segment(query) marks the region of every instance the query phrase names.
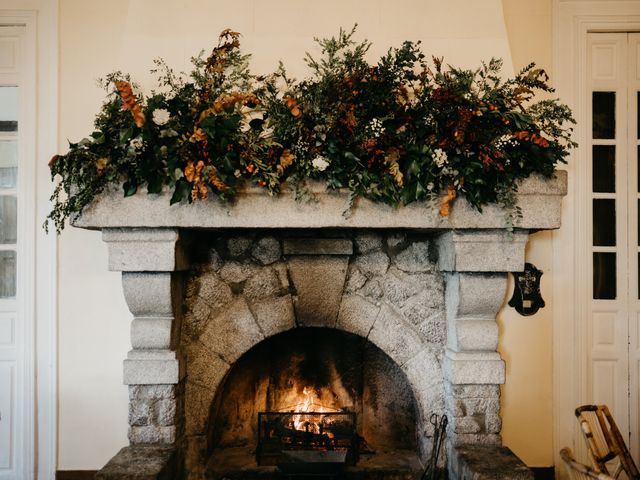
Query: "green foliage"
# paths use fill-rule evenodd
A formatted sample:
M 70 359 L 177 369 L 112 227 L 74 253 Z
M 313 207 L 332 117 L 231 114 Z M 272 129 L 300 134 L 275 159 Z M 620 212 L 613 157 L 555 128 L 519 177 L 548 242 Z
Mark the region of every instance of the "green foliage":
M 371 43 L 354 41 L 355 27 L 350 31 L 340 30 L 337 37 L 316 40 L 321 49 L 321 58 L 305 55 L 312 75 L 298 82 L 288 77 L 282 63 L 276 72 L 263 79 L 250 74 L 247 56 L 239 51 L 239 34 L 225 29 L 211 55 L 192 57 L 193 71 L 186 77 L 176 75 L 162 59 L 155 62 L 159 89 L 146 97 L 137 93 L 128 76 L 115 71 L 100 82 L 108 93 L 90 136 L 70 146 L 68 153 L 52 158 L 51 175 L 60 179 L 52 198 L 55 206 L 49 217 L 59 231 L 68 217 L 75 218 L 105 187 L 122 184 L 125 195 L 134 195 L 143 185 L 150 194 L 173 189 L 171 203 L 204 199 L 209 192 L 228 200 L 247 184 L 255 184 L 276 195 L 286 184 L 295 191 L 296 198 L 309 199 L 304 183 L 306 178 L 323 179 L 329 189 L 348 188 L 354 199 L 361 196 L 396 206 L 427 199 L 438 199 L 444 190 L 448 195 L 441 205 L 441 213 L 446 216 L 449 204 L 460 194 L 479 209 L 492 201 L 507 207 L 511 219 L 518 216 L 513 204 L 517 181 L 535 172 L 551 177 L 558 162 L 562 162 L 576 144 L 571 139 L 571 126 L 575 123 L 567 106 L 554 99 L 533 102 L 535 91 L 552 92 L 545 72 L 531 64 L 509 80 L 500 75 L 501 60 L 494 59 L 473 71 L 444 66 L 441 58 L 426 61 L 419 44 L 407 41 L 397 48 L 392 48 L 373 65 L 366 60 Z

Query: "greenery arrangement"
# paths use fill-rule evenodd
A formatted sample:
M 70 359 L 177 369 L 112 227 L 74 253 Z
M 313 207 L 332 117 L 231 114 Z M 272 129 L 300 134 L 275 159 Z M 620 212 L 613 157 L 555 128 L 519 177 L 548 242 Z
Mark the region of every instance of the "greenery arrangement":
M 52 178 L 60 178 L 52 197 L 54 207 L 48 218 L 60 232 L 67 218 L 75 218 L 106 186 L 122 184 L 127 197 L 144 185 L 149 193 L 158 193 L 167 185 L 173 193 L 171 203 L 203 200 L 210 193 L 229 200 L 248 185 L 256 185 L 275 195 L 286 186 L 293 188 L 299 198 L 306 197 L 305 179 L 325 180 L 328 189 L 349 188 L 352 200 L 360 196 L 396 206 L 420 200 L 441 198 L 440 215 L 448 215 L 450 203 L 460 194 L 477 208 L 495 201 L 512 210 L 517 181 L 535 172 L 549 177 L 575 144 L 570 137 L 574 121 L 568 107 L 555 100 L 532 101 L 535 90 L 552 92 L 546 73 L 532 64 L 505 82 L 500 77 L 501 61 L 495 59 L 473 71 L 444 66 L 440 58 L 427 63 L 418 43 L 407 42 L 389 51 L 373 66 L 364 59 L 371 43 L 353 41 L 355 27 L 333 38 L 318 40 L 323 55 L 318 60 L 307 54 L 306 61 L 313 75 L 299 82 L 288 78 L 283 66 L 267 77 L 254 76 L 248 69 L 249 56 L 241 53 L 238 33 L 225 29 L 211 55 L 192 58 L 193 70 L 189 75 L 177 75 L 161 60 L 156 60 L 159 89 L 146 97 L 138 92 L 128 75 L 115 71 L 100 82 L 109 94 L 96 118 L 94 133 L 71 146 L 66 154 L 54 156 L 50 163 Z

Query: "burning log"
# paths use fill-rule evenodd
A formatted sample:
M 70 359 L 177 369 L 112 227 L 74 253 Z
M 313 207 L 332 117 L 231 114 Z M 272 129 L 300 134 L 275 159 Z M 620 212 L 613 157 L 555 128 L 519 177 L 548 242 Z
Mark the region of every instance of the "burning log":
M 355 428 L 356 424 L 355 413 L 351 412 L 262 412 L 258 414 L 259 428 L 258 437 L 257 460 L 259 465 L 276 465 L 284 461 L 284 457 L 292 451 L 344 452 L 347 462 L 354 464 L 357 458 L 358 446 L 358 436 Z

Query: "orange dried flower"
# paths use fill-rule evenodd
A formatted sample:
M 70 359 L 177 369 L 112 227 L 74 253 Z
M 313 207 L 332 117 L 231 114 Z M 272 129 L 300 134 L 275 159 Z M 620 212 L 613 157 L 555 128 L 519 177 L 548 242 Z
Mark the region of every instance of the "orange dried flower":
M 188 182 L 193 182 L 195 178 L 195 167 L 193 163 L 190 160 L 184 170 L 185 177 Z
M 447 190 L 447 195 L 441 203 L 439 212 L 441 217 L 448 217 L 450 210 L 450 205 L 453 200 L 457 197 L 457 193 L 455 188 L 453 184 L 449 184 Z
M 544 138 L 536 134 L 531 134 L 531 139 L 532 143 L 544 148 L 548 148 L 549 146 L 549 142 Z
M 297 101 L 293 97 L 287 96 L 283 98 L 285 99 L 284 100 L 291 113 L 294 118 L 298 118 L 302 115 L 302 111 L 297 104 Z
M 206 141 L 207 140 L 207 136 L 205 132 L 200 128 L 196 128 L 195 130 L 189 139 L 189 141 L 193 143 L 194 142 Z
M 209 177 L 208 180 L 209 184 L 213 186 L 217 189 L 221 191 L 227 191 L 229 190 L 229 186 L 227 185 L 219 178 L 217 174 L 217 170 L 213 167 L 209 173 Z
M 282 170 L 284 170 L 290 166 L 292 165 L 296 158 L 294 154 L 288 149 L 284 149 L 280 157 L 280 161 L 279 166 Z
M 207 187 L 205 183 L 204 182 L 200 182 L 198 185 L 199 195 L 200 193 L 200 198 L 204 200 L 207 196 Z
M 527 131 L 523 130 L 513 133 L 513 137 L 519 140 L 531 141 L 533 143 L 543 148 L 549 148 L 549 142 L 544 138 L 534 133 Z
M 259 179 L 258 184 L 260 187 L 264 187 L 268 184 L 263 180 L 260 180 Z
M 201 160 L 195 164 L 190 160 L 184 170 L 185 177 L 187 181 L 192 182 L 198 182 L 200 179 L 200 175 L 204 167 L 204 162 Z
M 126 81 L 117 81 L 115 84 L 123 104 L 122 109 L 131 111 L 136 126 L 140 128 L 145 124 L 145 117 L 139 104 L 137 103 L 131 87 L 130 83 Z
M 245 170 L 249 173 L 253 173 L 255 169 L 255 165 L 254 164 L 250 164 L 246 166 Z

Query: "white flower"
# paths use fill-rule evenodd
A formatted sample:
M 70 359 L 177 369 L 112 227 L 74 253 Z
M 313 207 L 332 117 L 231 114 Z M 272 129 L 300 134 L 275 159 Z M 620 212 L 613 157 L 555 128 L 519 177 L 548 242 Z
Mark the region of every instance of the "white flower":
M 152 119 L 155 124 L 159 126 L 165 125 L 170 119 L 170 115 L 169 111 L 163 108 L 158 108 L 153 111 L 152 115 Z
M 508 146 L 514 147 L 517 146 L 517 141 L 513 136 L 509 134 L 505 134 L 498 138 L 495 142 L 495 144 L 497 148 L 502 149 Z
M 314 127 L 314 131 L 317 138 L 316 145 L 317 146 L 321 146 L 322 142 L 326 141 L 326 127 L 322 125 L 317 125 L 315 126 Z
M 433 151 L 433 159 L 437 166 L 441 168 L 447 163 L 448 159 L 446 152 L 439 148 L 438 148 Z
M 243 106 L 240 111 L 243 115 L 240 123 L 240 131 L 245 133 L 252 129 L 251 122 L 254 120 L 264 120 L 264 110 Z
M 141 150 L 144 146 L 144 142 L 142 138 L 138 136 L 130 141 L 130 147 L 134 149 L 135 150 Z
M 375 118 L 370 121 L 368 128 L 370 130 L 371 134 L 374 138 L 378 138 L 383 132 L 384 134 L 385 129 L 382 125 L 382 121 L 377 118 Z
M 313 167 L 319 171 L 324 171 L 329 166 L 329 162 L 326 158 L 321 156 L 318 156 L 312 160 L 312 163 Z

